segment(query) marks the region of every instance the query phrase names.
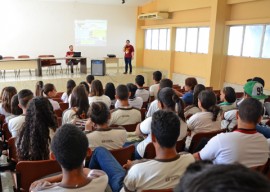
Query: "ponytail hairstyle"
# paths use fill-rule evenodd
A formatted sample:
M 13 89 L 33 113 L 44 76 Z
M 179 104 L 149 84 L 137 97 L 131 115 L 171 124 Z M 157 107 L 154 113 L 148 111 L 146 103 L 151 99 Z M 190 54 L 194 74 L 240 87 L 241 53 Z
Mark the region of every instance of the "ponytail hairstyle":
M 86 114 L 87 114 L 89 107 L 88 96 L 84 86 L 82 85 L 77 85 L 73 90 L 71 96 L 71 102 L 70 100 L 71 107 L 77 107 L 78 110 L 77 110 L 76 114 L 78 118 L 83 119 L 87 118 Z
M 47 94 L 55 89 L 55 86 L 53 84 L 49 83 L 48 83 L 46 84 L 45 84 L 43 88 L 41 94 L 42 92 L 42 96 L 44 96 L 44 93 L 47 97 L 49 95 Z
M 213 116 L 212 121 L 216 121 L 217 119 L 217 117 L 220 111 L 220 106 L 219 108 L 216 104 L 216 98 L 215 93 L 209 90 L 204 90 L 199 93 L 198 98 L 199 99 L 201 103 L 201 107 L 207 111 L 213 113 Z
M 35 96 L 42 96 L 42 92 L 44 85 L 43 81 L 37 81 L 35 91 Z
M 177 103 L 177 112 L 179 117 L 184 121 L 185 121 L 184 112 L 184 104 L 182 100 L 176 94 L 172 88 L 166 87 L 159 90 L 158 95 L 158 100 L 161 104 L 163 109 L 169 109 L 173 111 L 175 111 L 175 107 Z
M 194 87 L 193 98 L 193 106 L 199 107 L 198 106 L 198 96 L 200 92 L 206 89 L 204 85 L 200 84 L 198 84 Z
M 71 79 L 67 81 L 67 88 L 66 86 L 67 90 L 67 94 L 68 96 L 73 92 L 71 91 L 75 88 L 73 87 L 76 87 L 76 84 L 74 80 Z

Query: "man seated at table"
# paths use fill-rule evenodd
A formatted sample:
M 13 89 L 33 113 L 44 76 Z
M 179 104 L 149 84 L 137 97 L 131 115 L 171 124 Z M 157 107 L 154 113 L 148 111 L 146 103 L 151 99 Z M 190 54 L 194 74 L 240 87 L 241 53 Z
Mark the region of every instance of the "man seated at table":
M 66 61 L 67 65 L 70 65 L 71 69 L 71 73 L 73 73 L 73 65 L 77 65 L 79 62 L 79 60 L 73 59 L 67 59 Z M 69 47 L 69 51 L 66 53 L 66 57 L 73 57 L 74 56 L 73 45 L 71 45 Z

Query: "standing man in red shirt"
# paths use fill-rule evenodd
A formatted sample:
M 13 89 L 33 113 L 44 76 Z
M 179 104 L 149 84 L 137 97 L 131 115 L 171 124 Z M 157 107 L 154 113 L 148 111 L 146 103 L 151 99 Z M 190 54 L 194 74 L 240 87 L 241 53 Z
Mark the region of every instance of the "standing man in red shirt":
M 125 62 L 125 70 L 124 74 L 127 74 L 128 68 L 128 64 L 130 69 L 130 74 L 132 74 L 132 66 L 131 62 L 134 56 L 134 48 L 131 44 L 130 46 L 130 41 L 128 40 L 126 40 L 126 45 L 125 45 L 123 50 L 125 54 L 124 58 Z

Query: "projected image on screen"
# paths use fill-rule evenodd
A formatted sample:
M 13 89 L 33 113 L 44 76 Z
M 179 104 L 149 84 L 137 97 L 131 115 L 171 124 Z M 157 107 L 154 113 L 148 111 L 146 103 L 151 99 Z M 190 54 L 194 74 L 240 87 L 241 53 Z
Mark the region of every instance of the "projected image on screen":
M 75 23 L 75 42 L 76 46 L 106 46 L 107 34 L 107 20 L 76 20 Z

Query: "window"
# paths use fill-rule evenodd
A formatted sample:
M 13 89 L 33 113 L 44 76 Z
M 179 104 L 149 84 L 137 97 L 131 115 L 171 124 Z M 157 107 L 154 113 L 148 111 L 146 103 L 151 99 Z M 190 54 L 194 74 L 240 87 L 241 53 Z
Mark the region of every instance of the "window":
M 147 29 L 145 32 L 145 49 L 156 50 L 169 50 L 170 48 L 170 29 Z
M 177 28 L 176 31 L 176 40 L 175 51 L 185 52 L 202 53 L 208 54 L 209 36 L 210 31 L 209 27 L 193 27 L 191 28 Z
M 246 25 L 242 26 L 231 26 L 230 29 L 229 38 L 228 55 L 237 56 L 253 57 L 258 58 L 270 58 L 270 25 Z

